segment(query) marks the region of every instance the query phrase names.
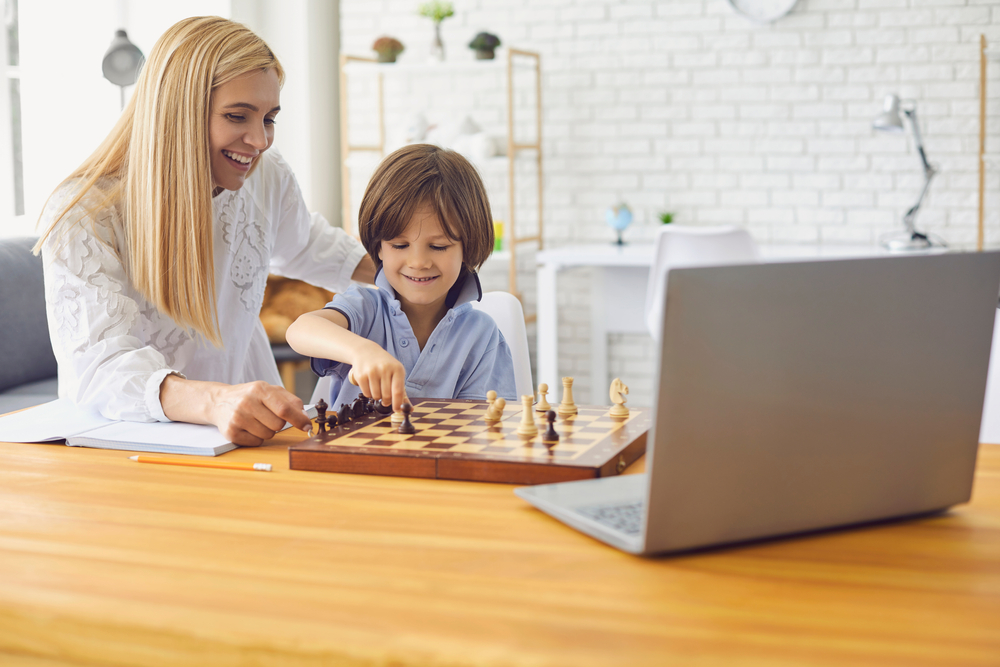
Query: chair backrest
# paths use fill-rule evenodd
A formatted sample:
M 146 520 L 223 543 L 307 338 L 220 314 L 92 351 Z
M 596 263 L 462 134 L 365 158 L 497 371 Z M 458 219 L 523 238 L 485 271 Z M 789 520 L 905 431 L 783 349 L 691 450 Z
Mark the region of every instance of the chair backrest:
M 473 303 L 473 307 L 490 315 L 495 321 L 510 349 L 514 365 L 515 385 L 518 396 L 534 394 L 529 355 L 527 334 L 523 310 L 520 301 L 512 294 L 502 291 L 484 292 L 481 301 Z
M 671 267 L 736 264 L 755 262 L 758 257 L 756 245 L 748 232 L 743 228 L 735 226 L 713 226 L 707 227 L 681 226 L 670 224 L 659 229 L 655 241 L 654 256 L 647 287 L 645 309 L 647 326 L 654 340 L 659 340 L 662 323 L 666 280 L 661 278 Z
M 57 376 L 57 365 L 50 342 L 46 313 L 42 259 L 31 254 L 31 249 L 37 238 L 15 238 L 0 241 L 0 312 L 4 313 L 0 325 L 0 391 Z
M 501 291 L 485 292 L 481 301 L 473 303 L 473 307 L 490 315 L 497 324 L 511 351 L 514 367 L 515 385 L 518 395 L 534 395 L 534 391 L 528 349 L 528 341 L 523 311 L 520 301 L 510 293 Z M 331 377 L 322 377 L 318 380 L 310 402 L 314 404 L 321 398 L 329 400 Z

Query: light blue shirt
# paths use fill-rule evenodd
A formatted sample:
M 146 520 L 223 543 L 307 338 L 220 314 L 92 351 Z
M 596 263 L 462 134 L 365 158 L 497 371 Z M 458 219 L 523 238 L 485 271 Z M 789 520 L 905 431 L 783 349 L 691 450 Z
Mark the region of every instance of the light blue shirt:
M 406 372 L 406 392 L 408 397 L 449 398 L 486 400 L 487 391 L 494 390 L 508 401 L 517 400 L 511 351 L 494 321 L 488 314 L 472 308 L 472 302 L 481 300 L 482 293 L 477 274 L 469 274 L 452 308 L 447 311 L 421 350 L 407 317 L 381 269 L 375 279 L 376 289 L 354 285 L 336 296 L 326 307 L 341 312 L 348 321 L 350 331 L 378 344 L 403 364 Z M 352 365 L 313 357 L 311 364 L 313 371 L 320 376 L 332 376 L 330 407 L 335 410 L 357 398 L 361 390 L 346 380 Z

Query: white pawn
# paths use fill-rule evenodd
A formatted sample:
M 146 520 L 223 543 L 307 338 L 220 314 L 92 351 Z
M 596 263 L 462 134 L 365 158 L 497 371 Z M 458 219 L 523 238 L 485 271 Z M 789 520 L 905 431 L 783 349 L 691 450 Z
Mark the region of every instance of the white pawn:
M 558 407 L 557 412 L 560 417 L 565 417 L 578 414 L 578 409 L 574 402 L 572 391 L 572 386 L 574 381 L 574 377 L 562 377 L 563 393 L 562 401 Z
M 485 421 L 489 423 L 494 423 L 500 421 L 502 418 L 506 403 L 505 398 L 501 397 L 496 399 L 487 410 L 484 416 Z
M 547 401 L 546 396 L 548 392 L 548 385 L 545 383 L 540 383 L 538 390 L 539 398 L 535 408 L 536 411 L 545 413 L 552 408 Z
M 394 426 L 398 426 L 403 423 L 405 419 L 404 414 L 400 411 L 394 411 L 390 418 L 390 423 Z M 407 400 L 403 402 L 408 402 Z
M 534 413 L 532 407 L 533 399 L 533 395 L 524 395 L 521 397 L 522 403 L 522 419 L 517 429 L 517 434 L 525 436 L 534 436 L 538 434 L 538 429 L 534 419 Z
M 491 407 L 497 399 L 497 393 L 493 390 L 489 390 L 486 395 L 487 404 L 487 408 Z

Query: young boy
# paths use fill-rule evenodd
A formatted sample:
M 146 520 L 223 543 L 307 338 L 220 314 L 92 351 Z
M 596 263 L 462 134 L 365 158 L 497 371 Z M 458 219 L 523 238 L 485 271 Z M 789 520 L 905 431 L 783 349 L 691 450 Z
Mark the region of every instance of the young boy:
M 297 352 L 312 357 L 312 368 L 319 376 L 333 375 L 330 404 L 334 409 L 357 398 L 358 390 L 398 411 L 408 396 L 417 397 L 484 399 L 490 390 L 509 400 L 517 400 L 511 352 L 492 318 L 471 306 L 483 296 L 476 271 L 494 249 L 493 221 L 485 188 L 475 169 L 460 154 L 431 145 L 419 144 L 402 148 L 385 158 L 374 174 L 359 208 L 360 240 L 378 268 L 375 290 L 357 285 L 336 296 L 324 309 L 304 314 L 289 327 L 285 338 Z

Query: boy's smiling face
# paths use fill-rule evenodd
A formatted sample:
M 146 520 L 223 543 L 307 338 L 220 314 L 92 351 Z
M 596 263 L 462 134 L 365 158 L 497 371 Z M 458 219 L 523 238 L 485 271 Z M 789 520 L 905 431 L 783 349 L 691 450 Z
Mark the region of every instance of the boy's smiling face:
M 386 278 L 394 289 L 404 311 L 409 316 L 417 310 L 428 314 L 443 315 L 447 307 L 445 302 L 448 292 L 458 279 L 462 266 L 463 255 L 461 242 L 450 238 L 433 208 L 425 203 L 416 208 L 403 232 L 395 238 L 381 241 L 379 255 Z

